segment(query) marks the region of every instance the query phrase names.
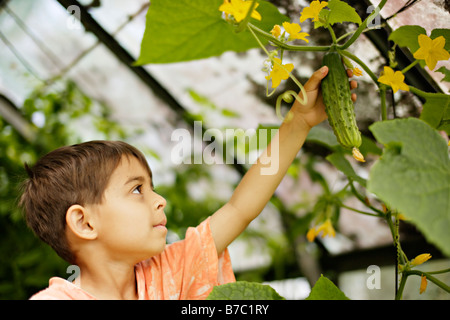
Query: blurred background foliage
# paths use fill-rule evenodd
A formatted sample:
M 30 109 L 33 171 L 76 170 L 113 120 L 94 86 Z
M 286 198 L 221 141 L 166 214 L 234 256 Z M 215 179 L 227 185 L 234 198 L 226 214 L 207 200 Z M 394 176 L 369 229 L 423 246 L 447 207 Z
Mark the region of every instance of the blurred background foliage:
M 94 101 L 83 93 L 73 81 L 59 81 L 49 86 L 37 88 L 26 100 L 20 113 L 27 124 L 26 130 L 31 133 L 28 140 L 2 118 L 0 118 L 0 227 L 0 254 L 2 263 L 0 267 L 0 296 L 12 299 L 24 299 L 46 286 L 51 275 L 66 277 L 65 271 L 67 263 L 57 256 L 50 247 L 39 241 L 26 226 L 22 214 L 17 206 L 20 193 L 20 185 L 27 178 L 24 169 L 24 162 L 32 164 L 45 154 L 61 146 L 77 143 L 83 141 L 83 131 L 94 131 L 99 139 L 123 139 L 126 134 L 120 125 L 109 119 L 110 110 L 106 105 Z

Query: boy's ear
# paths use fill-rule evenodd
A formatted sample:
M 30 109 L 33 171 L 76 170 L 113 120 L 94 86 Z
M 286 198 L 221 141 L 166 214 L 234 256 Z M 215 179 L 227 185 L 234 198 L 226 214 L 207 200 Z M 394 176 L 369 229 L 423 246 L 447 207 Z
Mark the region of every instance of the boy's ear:
M 78 237 L 87 240 L 94 240 L 97 236 L 97 231 L 94 227 L 91 215 L 89 211 L 84 207 L 80 205 L 73 205 L 66 211 L 66 222 L 69 229 Z

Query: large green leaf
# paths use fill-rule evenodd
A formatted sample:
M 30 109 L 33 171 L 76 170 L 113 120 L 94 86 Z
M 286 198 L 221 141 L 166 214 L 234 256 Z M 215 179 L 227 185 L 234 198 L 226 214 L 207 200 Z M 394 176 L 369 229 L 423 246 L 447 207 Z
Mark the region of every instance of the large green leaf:
M 320 13 L 320 17 L 325 20 L 331 25 L 336 23 L 351 22 L 355 23 L 359 25 L 362 23 L 360 16 L 357 13 L 355 9 L 345 2 L 340 0 L 329 0 L 327 7 L 331 10 L 327 10 L 326 8 L 322 9 Z M 318 21 L 314 23 L 316 28 L 323 26 L 324 24 Z
M 258 283 L 252 282 L 240 281 L 236 281 L 238 282 L 230 283 L 214 287 L 212 291 L 207 298 L 207 300 L 284 300 L 272 287 Z
M 450 52 L 450 29 L 446 28 L 447 29 L 436 28 L 438 29 L 433 29 L 431 32 L 430 38 L 434 39 L 440 36 L 443 36 L 445 39 L 446 40 L 444 48 L 448 51 Z
M 236 33 L 234 27 L 222 18 L 222 13 L 218 9 L 224 0 L 179 0 L 175 1 L 159 0 L 152 0 L 147 14 L 145 30 L 141 45 L 140 57 L 135 64 L 140 65 L 151 63 L 168 63 L 206 58 L 219 55 L 226 51 L 244 51 L 259 46 L 251 34 L 247 31 Z M 266 31 L 270 31 L 275 24 L 280 24 L 287 19 L 275 6 L 266 1 L 260 1 L 257 11 L 263 16 L 261 21 L 251 19 L 251 23 Z
M 423 110 L 420 116 L 420 118 L 434 128 L 439 130 L 443 130 L 450 134 L 450 95 L 439 93 L 427 93 L 426 100 L 423 106 Z
M 371 169 L 368 182 L 368 189 L 393 208 L 402 213 L 421 230 L 427 239 L 439 247 L 446 255 L 450 255 L 450 163 L 447 144 L 437 131 L 421 120 L 412 118 L 378 122 L 369 127 L 377 140 L 385 146 L 383 154 Z
M 418 38 L 419 34 L 426 34 L 426 30 L 422 27 L 417 25 L 405 25 L 395 30 L 390 34 L 388 39 L 394 42 L 400 47 L 405 47 L 409 48 L 411 52 L 415 52 L 419 49 Z
M 327 278 L 322 275 L 317 281 L 311 291 L 310 294 L 305 300 L 349 300 L 341 290 L 331 281 Z

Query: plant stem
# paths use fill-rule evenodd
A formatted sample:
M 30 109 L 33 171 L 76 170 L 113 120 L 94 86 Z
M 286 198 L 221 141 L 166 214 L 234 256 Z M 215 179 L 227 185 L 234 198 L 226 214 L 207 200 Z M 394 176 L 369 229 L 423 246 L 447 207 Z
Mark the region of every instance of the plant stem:
M 409 86 L 410 92 L 414 93 L 415 94 L 424 98 L 432 98 L 440 95 L 445 96 L 447 95 L 440 93 L 431 93 L 423 91 L 412 86 Z
M 366 206 L 378 214 L 377 216 L 380 217 L 384 217 L 385 213 L 380 210 L 367 203 L 364 197 L 360 195 L 356 189 L 353 184 L 353 181 L 349 181 L 349 184 L 351 188 L 352 193 L 354 194 L 356 198 Z
M 357 208 L 354 208 L 347 206 L 342 203 L 339 203 L 339 206 L 358 213 L 371 216 L 378 217 L 378 214 L 368 212 L 356 209 Z
M 450 272 L 450 268 L 446 269 L 430 272 L 426 272 L 429 274 L 439 274 L 443 273 Z
M 396 213 L 395 216 L 395 230 L 394 228 L 395 234 L 395 239 L 394 243 L 396 247 L 396 262 L 395 269 L 396 275 L 395 273 L 396 279 L 396 285 L 398 282 L 397 283 L 398 272 L 398 268 L 400 264 L 405 265 L 407 264 L 407 258 L 402 249 L 401 246 L 399 236 L 400 238 L 399 229 L 399 222 L 398 213 Z M 396 286 L 396 294 L 398 293 L 398 289 Z
M 396 253 L 395 276 L 395 299 L 397 300 L 401 299 L 407 276 L 403 270 L 400 284 L 397 288 L 398 268 L 399 264 L 401 263 L 405 266 L 407 260 L 406 256 L 401 248 L 399 237 L 398 221 L 398 217 L 396 217 L 395 226 L 392 222 L 392 215 L 389 210 L 386 214 L 386 221 L 390 229 L 393 239 L 394 245 L 396 249 Z
M 246 27 L 253 11 L 257 3 L 257 0 L 253 0 L 251 5 L 243 21 L 240 22 L 238 26 L 235 30 L 236 33 L 239 33 L 243 31 Z
M 392 219 L 392 214 L 389 210 L 386 215 L 386 219 L 385 219 L 390 229 L 393 238 L 394 244 L 397 250 L 397 257 L 399 261 L 399 263 L 404 264 L 406 264 L 408 260 L 406 256 L 401 247 L 401 245 L 399 239 L 398 221 L 397 217 L 395 221 L 396 221 L 395 225 L 393 224 Z
M 255 33 L 253 29 L 252 31 L 251 24 L 248 24 L 248 28 L 249 30 L 252 34 L 254 38 L 255 38 L 259 45 L 267 55 L 268 56 L 270 56 L 269 52 L 267 50 L 263 44 L 261 42 Z
M 337 43 L 341 42 L 343 40 L 349 36 L 353 35 L 357 30 L 352 31 L 348 32 L 341 36 L 337 39 Z M 377 27 L 367 28 L 366 28 L 360 33 L 364 33 L 372 30 L 380 28 L 379 27 L 378 25 Z M 384 23 L 380 25 L 382 27 L 386 26 L 386 24 Z
M 372 20 L 381 10 L 384 6 L 386 4 L 387 0 L 382 0 L 378 6 L 373 12 L 372 14 L 367 17 L 364 21 L 358 28 L 350 39 L 343 45 L 339 47 L 339 49 L 344 50 L 346 49 L 357 40 L 360 35 L 367 27 L 367 25 L 368 21 L 372 21 Z
M 387 119 L 387 114 L 386 95 L 386 86 L 382 85 L 380 87 L 379 85 L 380 91 L 381 109 L 381 117 L 382 121 L 388 120 Z
M 416 60 L 414 61 L 409 65 L 402 70 L 400 71 L 404 74 L 405 73 L 413 67 L 418 63 L 419 63 L 419 60 Z
M 267 40 L 271 42 L 276 46 L 285 50 L 292 51 L 314 51 L 318 52 L 323 51 L 321 52 L 329 51 L 330 47 L 331 46 L 306 46 L 288 45 L 279 40 L 269 33 L 264 31 L 250 23 L 247 24 L 248 28 L 253 31 Z
M 395 300 L 401 300 L 404 289 L 408 275 L 406 272 L 402 272 L 402 274 L 399 287 L 396 295 Z
M 429 280 L 447 292 L 450 293 L 450 286 L 444 283 L 433 276 L 429 272 L 425 272 L 418 270 L 406 270 L 405 273 L 407 275 L 415 275 L 424 276 Z
M 336 35 L 335 35 L 334 31 L 330 25 L 328 24 L 327 23 L 327 28 L 329 31 L 332 38 L 333 44 L 336 45 L 337 43 Z

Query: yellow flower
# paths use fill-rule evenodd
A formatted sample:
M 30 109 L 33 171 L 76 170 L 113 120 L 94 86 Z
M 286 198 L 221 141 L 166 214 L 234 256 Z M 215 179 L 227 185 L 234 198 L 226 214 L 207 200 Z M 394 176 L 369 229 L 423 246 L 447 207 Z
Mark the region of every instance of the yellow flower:
M 418 36 L 418 40 L 420 47 L 413 55 L 415 59 L 425 60 L 426 64 L 431 71 L 436 67 L 437 61 L 444 60 L 448 60 L 450 57 L 450 53 L 444 49 L 445 43 L 445 38 L 442 36 L 436 37 L 438 38 L 432 39 L 423 33 Z
M 329 236 L 335 237 L 335 231 L 333 227 L 330 219 L 327 219 L 324 223 L 318 226 L 317 230 L 317 234 L 319 234 L 322 232 L 323 232 L 322 237 Z
M 315 228 L 310 228 L 312 229 L 309 229 L 306 235 L 307 240 L 310 242 L 314 241 L 314 240 L 316 236 L 316 232 Z
M 242 21 L 246 16 L 252 4 L 252 1 L 238 0 L 224 0 L 223 4 L 218 9 L 226 14 L 224 15 L 232 15 L 237 22 Z M 261 20 L 261 15 L 255 10 L 259 5 L 257 2 L 252 13 L 251 12 L 251 17 L 257 20 Z
M 270 32 L 275 38 L 278 38 L 281 34 L 281 27 L 279 25 L 275 25 Z
M 421 264 L 425 262 L 431 258 L 431 255 L 427 253 L 423 254 L 421 254 L 414 258 L 411 262 L 411 264 L 413 267 Z
M 325 1 L 322 2 L 318 0 L 314 0 L 316 1 L 312 1 L 309 7 L 303 9 L 301 13 L 300 19 L 300 23 L 304 22 L 306 19 L 311 18 L 315 21 L 319 21 L 319 14 L 322 9 L 329 4 Z
M 286 64 L 282 65 L 284 67 L 281 67 L 281 61 L 279 58 L 274 58 L 272 59 L 276 62 L 273 65 L 272 70 L 269 75 L 265 77 L 268 80 L 272 79 L 272 88 L 274 88 L 278 87 L 281 82 L 281 80 L 286 80 L 289 76 L 289 72 L 293 71 L 294 65 L 292 64 Z
M 353 146 L 352 151 L 353 158 L 360 162 L 365 162 L 364 156 L 362 154 L 358 148 L 354 147 Z
M 347 68 L 352 70 L 354 76 L 362 76 L 363 73 L 362 72 L 359 68 L 353 66 L 353 65 L 350 61 L 350 60 L 345 57 L 342 57 L 343 62 L 344 64 Z
M 404 78 L 405 78 L 401 71 L 396 71 L 395 74 L 393 69 L 387 66 L 385 66 L 383 75 L 379 78 L 378 77 L 378 81 L 384 84 L 388 85 L 392 87 L 394 93 L 396 93 L 399 89 L 402 90 L 409 91 L 409 87 L 404 82 Z
M 351 70 L 353 70 L 353 75 L 356 76 L 362 76 L 363 74 L 362 70 L 358 69 L 360 68 L 355 67 Z
M 421 278 L 420 290 L 419 293 L 421 294 L 426 291 L 427 285 L 427 281 L 426 276 L 422 275 Z
M 308 44 L 309 40 L 304 37 L 309 36 L 309 34 L 304 32 L 299 32 L 301 31 L 301 27 L 300 25 L 295 23 L 283 22 L 283 24 L 282 24 L 285 30 L 289 35 L 288 41 L 290 41 L 296 39 L 300 39 L 306 41 Z
M 315 238 L 317 236 L 321 234 L 322 239 L 323 238 L 327 236 L 335 237 L 335 231 L 333 227 L 330 219 L 326 219 L 323 223 L 317 226 L 312 228 L 308 231 L 306 236 L 308 241 L 312 242 Z

